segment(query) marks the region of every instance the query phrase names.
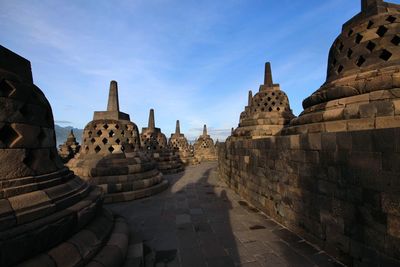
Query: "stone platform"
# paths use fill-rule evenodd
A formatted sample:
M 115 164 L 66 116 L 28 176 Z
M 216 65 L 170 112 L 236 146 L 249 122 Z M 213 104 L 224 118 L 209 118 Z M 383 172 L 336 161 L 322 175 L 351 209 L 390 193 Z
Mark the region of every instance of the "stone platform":
M 141 240 L 145 240 L 144 245 L 153 249 L 152 255 L 155 266 L 180 266 L 184 267 L 207 266 L 253 266 L 343 266 L 336 262 L 324 252 L 319 250 L 257 210 L 242 199 L 217 178 L 216 163 L 203 163 L 199 165 L 187 167 L 184 173 L 166 176 L 171 185 L 170 189 L 152 197 L 133 202 L 106 205 L 115 212 L 127 218 L 129 227 L 135 237 Z

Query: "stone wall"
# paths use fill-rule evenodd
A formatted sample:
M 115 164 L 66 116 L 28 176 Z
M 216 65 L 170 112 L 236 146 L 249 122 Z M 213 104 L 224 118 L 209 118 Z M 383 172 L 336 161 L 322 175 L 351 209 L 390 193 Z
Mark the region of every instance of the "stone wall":
M 356 131 L 314 133 L 283 136 L 275 136 L 258 139 L 234 140 L 230 137 L 226 143 L 221 143 L 218 150 L 220 176 L 244 198 L 276 220 L 322 248 L 350 266 L 400 266 L 400 128 L 387 128 Z

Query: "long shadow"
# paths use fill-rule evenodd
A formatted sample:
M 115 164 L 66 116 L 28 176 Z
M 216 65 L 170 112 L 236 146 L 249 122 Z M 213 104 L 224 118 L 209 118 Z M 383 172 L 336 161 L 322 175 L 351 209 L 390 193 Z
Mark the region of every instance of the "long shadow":
M 127 218 L 133 238 L 138 242 L 143 241 L 145 245 L 153 250 L 154 266 L 234 266 L 240 262 L 240 258 L 237 248 L 238 241 L 234 235 L 232 225 L 232 208 L 241 206 L 237 203 L 233 204 L 229 198 L 229 194 L 217 179 L 216 163 L 205 163 L 195 166 L 190 166 L 182 173 L 164 176 L 170 181 L 170 187 L 165 191 L 157 195 L 144 199 L 121 203 L 105 205 L 115 212 Z M 240 227 L 245 228 L 240 222 L 235 221 Z

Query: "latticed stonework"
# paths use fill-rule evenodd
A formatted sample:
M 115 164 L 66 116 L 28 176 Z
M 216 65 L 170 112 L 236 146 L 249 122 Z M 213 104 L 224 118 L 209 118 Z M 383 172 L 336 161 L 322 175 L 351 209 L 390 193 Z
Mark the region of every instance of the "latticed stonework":
M 59 146 L 59 150 L 58 152 L 64 163 L 68 162 L 68 161 L 76 155 L 79 151 L 81 146 L 79 144 L 76 140 L 75 136 L 74 135 L 73 130 L 71 130 L 69 135 L 68 135 L 67 139 L 64 144 L 63 144 Z
M 387 3 L 380 0 L 362 0 L 362 11 L 345 24 L 341 34 L 334 43 L 329 54 L 327 81 L 314 93 L 303 102 L 304 110 L 298 118 L 294 118 L 277 135 L 254 139 L 237 138 L 236 131 L 218 148 L 220 176 L 244 198 L 301 236 L 314 242 L 348 266 L 400 266 L 400 167 L 400 69 L 398 38 L 400 31 L 399 5 Z
M 217 154 L 213 139 L 208 135 L 207 131 L 207 127 L 205 124 L 203 127 L 203 134 L 199 136 L 199 137 L 196 141 L 193 146 L 194 148 L 194 155 L 197 160 L 201 162 L 202 161 L 213 161 L 217 160 Z
M 119 153 L 122 151 L 131 152 L 140 147 L 140 139 L 137 126 L 133 123 L 129 121 L 119 120 L 96 120 L 88 123 L 85 128 L 83 134 L 83 148 L 81 153 L 86 154 L 92 154 L 94 153 L 102 155 L 108 155 L 114 153 Z
M 240 116 L 240 121 L 238 127 L 234 132 L 232 137 L 235 138 L 239 137 L 242 138 L 259 138 L 278 134 L 290 121 L 294 116 L 290 108 L 288 97 L 284 92 L 280 90 L 279 84 L 273 84 L 270 63 L 267 61 L 265 68 L 265 73 L 264 84 L 260 86 L 259 92 L 253 97 L 251 90 L 249 93 L 248 104 Z
M 161 174 L 157 169 L 157 165 L 145 152 L 140 149 L 140 139 L 137 125 L 130 121 L 129 115 L 119 111 L 118 94 L 117 82 L 111 80 L 108 107 L 108 111 L 94 112 L 94 119 L 86 125 L 83 134 L 83 144 L 80 153 L 74 158 L 69 161 L 67 165 L 76 173 L 93 184 L 98 185 L 106 192 L 105 199 L 106 202 L 126 201 L 151 195 L 160 191 L 166 188 L 168 183 L 163 179 Z
M 111 248 L 115 253 L 111 256 L 109 241 L 115 238 L 117 233 L 120 238 L 129 238 L 126 223 L 120 219 L 114 219 L 113 215 L 101 208 L 102 194 L 100 188 L 91 186 L 82 180 L 65 167 L 57 153 L 52 112 L 50 105 L 41 90 L 33 84 L 30 64 L 27 60 L 0 46 L 0 223 L 0 266 L 14 266 L 20 263 L 24 266 L 81 266 L 98 262 L 104 262 L 104 255 L 109 255 L 107 261 L 118 267 L 124 260 L 128 245 L 121 243 Z M 86 238 L 93 235 L 97 238 Z
M 162 133 L 160 128 L 155 127 L 154 109 L 151 109 L 149 115 L 148 127 L 142 128 L 141 141 L 143 149 L 147 151 L 148 155 L 153 158 L 157 162 L 158 168 L 163 174 L 168 174 L 177 173 L 183 171 L 184 167 L 177 151 L 170 149 L 168 145 L 166 136 Z
M 384 128 L 388 120 L 399 120 L 391 117 L 396 114 L 397 99 L 400 95 L 400 70 L 399 66 L 400 58 L 400 6 L 382 1 L 367 1 L 363 6 L 362 11 L 343 25 L 342 32 L 333 43 L 329 53 L 327 76 L 326 82 L 315 92 L 303 101 L 304 110 L 299 118 L 292 121 L 287 133 L 318 131 L 335 131 L 378 128 Z M 301 126 L 310 123 L 314 125 Z
M 199 162 L 194 156 L 193 150 L 191 148 L 185 136 L 180 131 L 180 125 L 179 120 L 177 120 L 175 133 L 171 134 L 171 136 L 168 142 L 168 144 L 169 148 L 177 152 L 181 160 L 184 164 L 189 164 L 193 165 L 195 164 L 199 164 Z

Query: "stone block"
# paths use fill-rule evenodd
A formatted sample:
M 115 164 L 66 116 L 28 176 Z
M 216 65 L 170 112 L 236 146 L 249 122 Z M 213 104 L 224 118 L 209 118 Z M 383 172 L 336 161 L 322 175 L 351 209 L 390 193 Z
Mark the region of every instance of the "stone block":
M 347 121 L 347 127 L 348 131 L 355 131 L 371 129 L 375 128 L 375 120 L 370 118 L 365 118 L 361 119 L 356 119 Z
M 326 122 L 325 124 L 325 128 L 327 132 L 342 132 L 347 131 L 347 125 L 346 121 L 335 121 L 333 122 Z
M 386 128 L 391 128 L 400 127 L 400 116 L 389 116 L 385 117 L 378 117 L 375 119 L 376 123 L 376 127 L 377 129 Z
M 359 113 L 361 118 L 372 118 L 376 116 L 377 112 L 377 108 L 375 104 L 371 103 L 366 103 L 368 104 L 364 104 L 360 105 L 359 109 Z
M 321 138 L 322 149 L 325 150 L 336 150 L 337 146 L 336 135 L 336 133 L 322 133 Z
M 351 152 L 348 159 L 349 161 L 348 163 L 350 168 L 359 169 L 378 171 L 382 170 L 382 162 L 381 155 L 380 153 L 366 152 Z
M 323 112 L 323 120 L 325 121 L 329 121 L 340 120 L 344 118 L 344 108 L 339 108 L 337 109 L 327 110 Z
M 400 240 L 400 216 L 397 216 L 389 214 L 387 218 L 387 230 L 388 234 L 396 238 L 399 238 Z
M 400 195 L 399 195 L 396 193 L 383 193 L 382 196 L 381 202 L 383 211 L 391 215 L 398 216 L 399 218 L 400 214 Z
M 56 264 L 56 266 L 76 266 L 80 263 L 82 259 L 79 253 L 79 252 L 74 245 L 67 243 L 63 243 L 58 246 L 52 249 L 48 252 L 48 255 L 53 259 Z

